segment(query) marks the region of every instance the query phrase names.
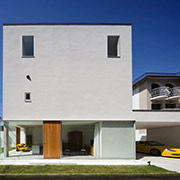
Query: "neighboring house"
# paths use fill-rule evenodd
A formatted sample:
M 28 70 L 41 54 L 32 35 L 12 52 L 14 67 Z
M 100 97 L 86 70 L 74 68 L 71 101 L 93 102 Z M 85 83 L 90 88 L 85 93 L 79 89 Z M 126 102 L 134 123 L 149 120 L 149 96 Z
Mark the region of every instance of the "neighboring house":
M 180 117 L 180 77 L 178 73 L 146 73 L 133 82 L 133 105 L 134 113 L 137 121 L 136 125 L 137 129 L 136 133 L 137 139 L 138 140 L 142 139 L 141 138 L 149 140 L 155 140 L 168 145 L 176 146 L 180 146 L 180 140 L 179 142 L 180 134 L 180 123 L 179 125 Z M 141 134 L 144 131 L 145 134 L 147 132 L 147 137 L 144 133 L 141 137 Z
M 94 149 L 94 158 L 122 158 L 135 159 L 135 119 L 132 110 L 132 49 L 131 24 L 3 24 L 3 112 L 5 151 L 4 155 L 8 157 L 8 145 L 9 127 L 16 127 L 16 144 L 24 142 L 30 146 L 35 146 L 43 149 L 44 158 L 60 158 L 66 155 L 83 155 L 92 154 L 92 149 Z M 25 133 L 25 138 L 21 139 L 20 131 Z

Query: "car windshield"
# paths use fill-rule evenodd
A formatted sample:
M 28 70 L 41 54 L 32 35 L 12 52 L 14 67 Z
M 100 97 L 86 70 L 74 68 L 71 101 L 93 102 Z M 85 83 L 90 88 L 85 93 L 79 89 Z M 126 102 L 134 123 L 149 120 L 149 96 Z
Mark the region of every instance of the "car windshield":
M 158 142 L 154 141 L 147 141 L 146 143 L 151 146 L 164 146 L 164 145 Z

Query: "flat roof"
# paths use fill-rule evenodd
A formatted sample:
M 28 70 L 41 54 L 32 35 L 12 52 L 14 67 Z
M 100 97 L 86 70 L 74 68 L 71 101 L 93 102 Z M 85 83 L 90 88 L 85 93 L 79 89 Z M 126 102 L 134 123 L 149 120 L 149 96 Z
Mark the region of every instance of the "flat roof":
M 3 23 L 3 26 L 13 26 L 24 25 L 28 25 L 26 26 L 31 25 L 114 25 L 112 26 L 125 25 L 130 26 L 133 24 L 131 23 Z

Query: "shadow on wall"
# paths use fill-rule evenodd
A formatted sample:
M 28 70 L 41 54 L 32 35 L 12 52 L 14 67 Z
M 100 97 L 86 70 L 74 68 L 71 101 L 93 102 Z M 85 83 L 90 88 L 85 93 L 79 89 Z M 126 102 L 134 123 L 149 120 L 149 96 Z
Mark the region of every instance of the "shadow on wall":
M 140 140 L 141 141 L 146 141 L 146 136 L 142 136 Z

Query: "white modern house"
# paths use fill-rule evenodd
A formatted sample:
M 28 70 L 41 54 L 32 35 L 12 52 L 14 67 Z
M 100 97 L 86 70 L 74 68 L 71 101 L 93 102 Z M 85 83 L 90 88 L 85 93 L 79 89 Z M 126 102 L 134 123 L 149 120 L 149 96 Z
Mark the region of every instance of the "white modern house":
M 131 24 L 3 24 L 3 108 L 4 134 L 4 156 L 8 158 L 8 147 L 9 127 L 16 127 L 16 144 L 21 143 L 41 149 L 44 158 L 62 158 L 63 156 L 86 155 L 92 155 L 96 158 L 118 158 L 135 159 L 135 117 L 132 111 L 132 49 Z M 20 138 L 23 130 L 26 138 Z
M 131 24 L 59 24 L 3 24 L 3 115 L 4 131 L 0 130 L 0 155 L 2 159 L 1 147 L 4 147 L 4 158 L 9 158 L 10 155 L 7 147 L 22 143 L 32 147 L 32 154 L 34 150 L 44 158 L 53 158 L 57 159 L 69 156 L 92 156 L 96 158 L 136 159 L 135 140 L 155 140 L 170 146 L 180 146 L 180 78 L 179 74 L 173 73 L 145 73 L 141 77 L 134 81 L 132 89 L 132 39 Z

